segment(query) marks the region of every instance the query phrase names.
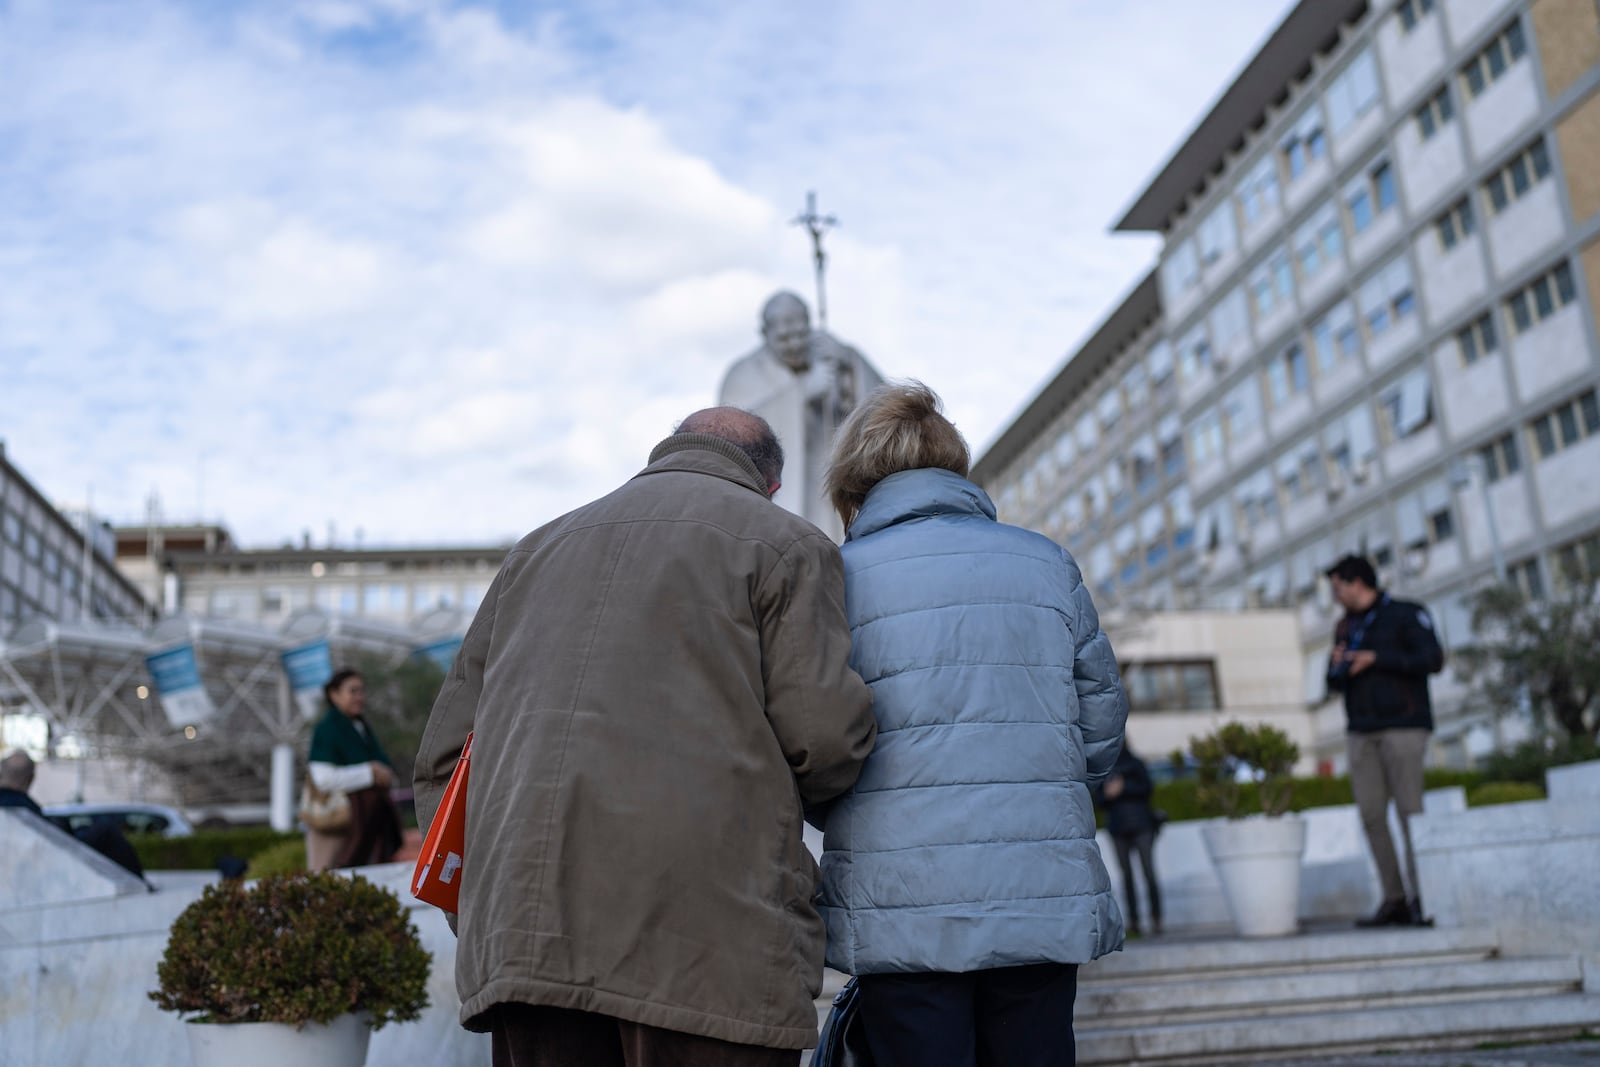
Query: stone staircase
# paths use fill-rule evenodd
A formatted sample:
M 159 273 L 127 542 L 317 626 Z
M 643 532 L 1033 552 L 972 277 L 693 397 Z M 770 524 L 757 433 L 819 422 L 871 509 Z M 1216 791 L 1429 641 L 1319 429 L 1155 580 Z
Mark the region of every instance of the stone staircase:
M 1219 940 L 1134 942 L 1127 950 L 1082 968 L 1076 1014 L 1079 1064 L 1164 1065 L 1234 1064 L 1411 1048 L 1471 1047 L 1482 1042 L 1532 1041 L 1600 1030 L 1600 979 L 1578 956 L 1503 957 L 1493 931 L 1449 929 L 1396 929 L 1367 931 L 1343 930 L 1261 941 Z

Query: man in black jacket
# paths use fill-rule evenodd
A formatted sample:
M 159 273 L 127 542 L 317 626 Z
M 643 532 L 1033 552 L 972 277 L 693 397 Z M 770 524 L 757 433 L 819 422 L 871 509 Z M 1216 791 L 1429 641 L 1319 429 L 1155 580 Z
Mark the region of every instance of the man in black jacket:
M 1124 915 L 1127 933 L 1136 936 L 1141 932 L 1139 903 L 1134 879 L 1133 854 L 1138 854 L 1150 911 L 1152 932 L 1158 936 L 1162 933 L 1162 903 L 1153 860 L 1154 841 L 1160 826 L 1151 802 L 1153 785 L 1147 766 L 1132 750 L 1125 738 L 1123 746 L 1109 777 L 1096 789 L 1096 800 L 1107 814 L 1106 826 L 1115 846 L 1121 874 L 1125 904 Z
M 1343 693 L 1347 718 L 1349 769 L 1353 793 L 1378 872 L 1385 900 L 1374 915 L 1357 923 L 1363 926 L 1424 924 L 1408 818 L 1422 810 L 1423 767 L 1429 735 L 1433 727 L 1427 676 L 1442 669 L 1444 656 L 1428 611 L 1419 604 L 1396 600 L 1380 590 L 1372 563 L 1359 556 L 1346 556 L 1327 571 L 1334 596 L 1347 612 L 1337 626 L 1327 674 L 1328 690 Z M 1405 845 L 1408 897 L 1388 824 L 1389 801 L 1395 803 Z

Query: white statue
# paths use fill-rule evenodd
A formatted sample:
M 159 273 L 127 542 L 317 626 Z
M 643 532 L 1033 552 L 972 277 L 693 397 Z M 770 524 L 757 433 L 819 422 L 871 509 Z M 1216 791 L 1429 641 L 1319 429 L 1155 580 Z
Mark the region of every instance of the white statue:
M 812 330 L 808 306 L 793 292 L 781 291 L 766 301 L 761 316 L 763 345 L 734 364 L 723 379 L 718 402 L 760 414 L 772 426 L 787 454 L 781 487 L 773 500 L 823 529 L 838 542 L 844 535 L 839 519 L 823 495 L 822 485 L 836 430 L 849 411 L 884 379 L 855 348 L 845 345 L 824 330 Z

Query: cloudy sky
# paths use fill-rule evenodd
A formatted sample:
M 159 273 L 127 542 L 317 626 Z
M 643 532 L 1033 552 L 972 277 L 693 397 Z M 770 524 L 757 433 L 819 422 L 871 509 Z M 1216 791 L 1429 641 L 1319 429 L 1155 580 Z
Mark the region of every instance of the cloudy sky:
M 376 545 L 508 540 L 628 478 L 681 415 L 713 402 L 725 366 L 755 345 L 758 307 L 778 287 L 812 293 L 808 239 L 787 224 L 813 187 L 843 225 L 830 239 L 830 326 L 888 374 L 926 379 L 980 452 L 1155 257 L 1152 238 L 1108 235 L 1108 225 L 1288 7 L 1290 0 L 1075 0 L 739 2 L 364 0 L 0 0 L 0 430 L 9 458 L 59 504 L 83 502 L 115 521 L 140 521 L 153 491 L 168 521 L 223 520 L 252 547 L 312 537 Z

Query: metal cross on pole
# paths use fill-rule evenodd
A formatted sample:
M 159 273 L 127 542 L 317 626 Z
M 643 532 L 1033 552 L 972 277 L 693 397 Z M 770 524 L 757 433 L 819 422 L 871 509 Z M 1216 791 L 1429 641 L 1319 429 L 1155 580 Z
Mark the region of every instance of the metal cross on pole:
M 823 233 L 839 224 L 834 216 L 822 216 L 817 213 L 815 191 L 808 191 L 805 211 L 790 221 L 792 225 L 802 225 L 809 231 L 813 242 L 816 279 L 818 322 L 819 329 L 825 329 L 827 324 L 827 309 L 824 282 L 826 258 L 822 243 Z

